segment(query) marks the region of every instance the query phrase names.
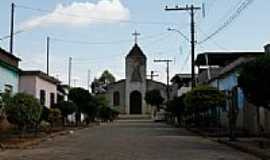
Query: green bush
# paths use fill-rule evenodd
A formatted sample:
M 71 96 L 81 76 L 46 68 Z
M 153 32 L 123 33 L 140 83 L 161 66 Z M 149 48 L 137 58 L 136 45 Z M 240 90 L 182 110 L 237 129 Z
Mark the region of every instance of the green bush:
M 24 93 L 17 93 L 16 95 L 8 99 L 8 102 L 7 100 L 5 106 L 5 110 L 7 117 L 8 121 L 13 124 L 16 125 L 24 131 L 27 127 L 30 127 L 37 126 L 39 122 L 41 115 L 42 111 L 42 107 L 37 99 L 31 95 Z
M 186 107 L 186 111 L 185 111 L 189 118 L 189 120 L 188 121 L 197 125 L 210 125 L 209 122 L 217 123 L 218 119 L 217 114 L 217 108 L 220 107 L 225 107 L 226 101 L 226 97 L 224 93 L 220 91 L 213 87 L 212 87 L 204 85 L 203 86 L 199 86 L 193 89 L 189 92 L 186 95 L 184 99 L 184 103 Z
M 163 103 L 164 99 L 161 95 L 160 90 L 155 89 L 153 90 L 147 91 L 145 97 L 145 99 L 146 103 L 151 105 L 152 106 L 156 106 L 158 110 L 160 109 L 160 105 Z
M 104 106 L 100 108 L 99 111 L 99 117 L 103 122 L 112 121 L 113 121 L 114 117 L 113 116 L 113 110 L 109 107 Z
M 49 123 L 50 121 L 51 126 L 54 127 L 61 121 L 61 111 L 57 108 L 52 108 L 49 110 L 48 121 Z
M 62 122 L 65 127 L 65 123 L 68 115 L 75 113 L 77 111 L 77 107 L 76 104 L 71 101 L 62 101 L 60 102 L 56 104 L 55 104 L 53 108 L 58 108 L 61 112 L 62 118 Z

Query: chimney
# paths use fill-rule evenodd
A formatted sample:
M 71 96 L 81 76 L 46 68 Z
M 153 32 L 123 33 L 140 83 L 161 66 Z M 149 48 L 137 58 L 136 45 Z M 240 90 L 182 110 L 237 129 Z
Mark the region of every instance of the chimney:
M 270 54 L 270 44 L 266 44 L 264 47 L 265 51 L 266 54 Z

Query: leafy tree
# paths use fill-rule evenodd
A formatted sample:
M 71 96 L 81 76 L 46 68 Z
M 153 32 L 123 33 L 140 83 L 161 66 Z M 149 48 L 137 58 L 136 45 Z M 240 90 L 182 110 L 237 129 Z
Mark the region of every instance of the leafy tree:
M 270 84 L 270 74 L 269 76 L 270 70 L 270 57 L 269 55 L 266 55 L 259 57 L 244 64 L 242 66 L 240 70 L 240 75 L 238 79 L 239 86 L 243 89 L 244 94 L 248 101 L 253 104 L 257 107 L 257 123 L 259 134 L 263 131 L 263 127 L 260 122 L 260 113 L 259 108 L 262 107 L 267 108 L 265 109 L 270 109 L 269 105 L 270 103 L 270 96 L 269 92 Z
M 270 74 L 269 76 L 270 70 L 270 57 L 269 55 L 265 55 L 257 58 L 242 65 L 240 72 L 240 77 L 239 75 L 238 81 L 240 86 L 243 90 L 244 94 L 247 98 L 249 102 L 259 107 L 261 106 L 266 108 L 270 108 L 268 105 L 270 104 L 270 96 L 269 92 L 270 84 Z
M 107 70 L 106 69 L 98 79 L 95 78 L 91 85 L 92 92 L 96 94 L 103 93 L 107 90 L 107 86 L 112 83 L 115 82 L 115 78 L 112 73 L 111 73 Z
M 76 113 L 76 124 L 78 124 L 80 122 L 81 116 L 80 116 L 83 111 L 88 107 L 90 100 L 91 102 L 92 97 L 88 90 L 86 90 L 82 88 L 72 88 L 69 92 L 69 96 L 68 94 L 69 99 L 75 103 L 78 108 L 77 112 Z
M 76 104 L 71 101 L 60 101 L 59 103 L 55 104 L 55 108 L 58 108 L 61 112 L 63 124 L 65 127 L 65 123 L 68 115 L 72 114 L 77 111 L 77 107 Z
M 148 91 L 147 90 L 145 97 L 145 99 L 146 103 L 151 105 L 152 106 L 156 106 L 158 111 L 160 110 L 160 105 L 163 103 L 164 99 L 161 95 L 160 91 L 156 89 Z
M 100 78 L 99 79 L 100 82 L 103 82 L 103 84 L 109 84 L 115 82 L 115 78 L 112 73 L 111 73 L 107 70 L 105 70 L 102 74 Z
M 187 93 L 184 99 L 184 102 L 187 108 L 187 112 L 189 112 L 190 113 L 197 124 L 200 122 L 201 122 L 201 115 L 205 115 L 209 113 L 209 111 L 213 111 L 212 112 L 216 118 L 216 108 L 219 107 L 224 107 L 226 102 L 226 97 L 224 93 L 216 89 L 216 88 L 205 85 L 201 85 L 203 86 L 198 86 Z
M 24 132 L 27 127 L 37 126 L 39 122 L 41 115 L 42 111 L 42 107 L 37 99 L 31 95 L 24 93 L 17 93 L 16 95 L 9 100 L 5 106 L 5 110 L 7 115 L 7 118 L 9 122 L 18 126 Z
M 180 97 L 176 97 L 172 100 L 168 102 L 167 112 L 169 112 L 171 114 L 172 118 L 176 117 L 177 119 L 177 121 L 179 125 L 181 124 L 181 120 L 183 117 L 185 113 L 185 109 L 184 98 L 185 96 L 184 95 Z

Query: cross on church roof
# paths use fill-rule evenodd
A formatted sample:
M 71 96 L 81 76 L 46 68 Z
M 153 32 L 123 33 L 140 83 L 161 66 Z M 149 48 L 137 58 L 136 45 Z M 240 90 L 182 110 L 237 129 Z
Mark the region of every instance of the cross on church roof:
M 135 30 L 135 32 L 131 34 L 134 36 L 134 40 L 137 45 L 138 37 L 138 36 L 142 35 Z

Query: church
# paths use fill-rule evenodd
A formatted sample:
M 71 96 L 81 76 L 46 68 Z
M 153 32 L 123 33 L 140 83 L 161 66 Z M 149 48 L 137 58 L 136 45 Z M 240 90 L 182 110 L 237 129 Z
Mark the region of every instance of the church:
M 166 85 L 160 82 L 155 81 L 151 79 L 147 79 L 147 58 L 138 44 L 135 35 L 135 43 L 134 45 L 125 58 L 125 79 L 120 80 L 113 83 L 109 85 L 105 94 L 109 101 L 109 105 L 119 110 L 121 114 L 144 115 L 151 114 L 152 110 L 151 106 L 147 105 L 144 99 L 146 92 L 150 90 L 156 89 L 160 90 L 162 96 L 166 101 Z

